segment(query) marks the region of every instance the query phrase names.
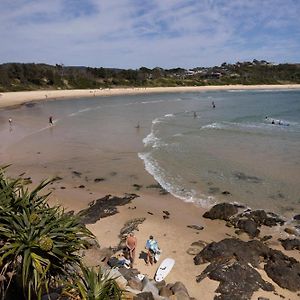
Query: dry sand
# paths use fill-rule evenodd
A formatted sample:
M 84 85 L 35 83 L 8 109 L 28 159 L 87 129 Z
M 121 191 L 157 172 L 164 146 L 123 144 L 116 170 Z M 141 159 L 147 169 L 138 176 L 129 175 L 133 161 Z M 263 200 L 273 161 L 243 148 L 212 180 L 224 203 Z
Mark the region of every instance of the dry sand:
M 169 195 L 160 195 L 157 189 L 149 189 L 143 188 L 136 192 L 140 197 L 134 199 L 132 203 L 118 208 L 119 213 L 113 216 L 102 219 L 95 224 L 87 226 L 94 233 L 102 247 L 116 246 L 119 242 L 118 235 L 125 222 L 135 218 L 146 218 L 136 233 L 138 244 L 134 267 L 153 278 L 158 265 L 146 266 L 144 260 L 139 256 L 143 254 L 146 240 L 150 234 L 154 236 L 163 252 L 160 261 L 167 257 L 173 257 L 176 262 L 173 269 L 166 279 L 166 283 L 179 281 L 183 282 L 188 289 L 190 296 L 200 299 L 213 299 L 215 290 L 220 283 L 207 279 L 197 284 L 195 277 L 201 273 L 207 265 L 195 266 L 193 262 L 193 256 L 186 253 L 193 242 L 201 240 L 206 242 L 219 241 L 224 238 L 236 236 L 234 229 L 226 227 L 224 221 L 213 221 L 203 218 L 204 209 L 197 207 L 191 203 L 186 203 Z M 101 96 L 158 92 L 179 92 L 234 89 L 240 90 L 245 89 L 300 89 L 300 85 L 275 86 L 234 86 L 200 87 L 156 88 L 150 88 L 87 90 L 45 91 L 6 93 L 0 95 L 0 107 L 4 107 L 16 105 L 31 101 L 71 97 Z M 74 184 L 62 181 L 52 184 L 53 193 L 50 203 L 61 204 L 68 209 L 78 211 L 87 207 L 89 202 L 103 196 L 108 193 L 119 196 L 124 196 L 124 190 L 120 190 L 117 186 L 110 186 L 108 182 L 101 183 L 101 189 L 91 190 L 74 188 Z M 299 299 L 296 294 L 280 288 L 274 284 L 278 293 L 289 299 Z M 258 291 L 251 299 L 257 299 L 260 295 L 270 299 L 283 299 L 270 292 Z M 277 236 L 288 237 L 285 233 L 277 232 L 270 244 L 284 252 L 282 248 L 277 241 Z M 41 172 L 33 174 L 35 184 L 46 175 Z M 200 225 L 204 227 L 202 231 L 188 228 L 187 225 Z M 299 254 L 296 250 L 284 253 L 295 257 L 299 260 Z M 163 211 L 167 211 L 171 214 L 169 219 L 163 219 Z M 243 234 L 240 238 L 248 240 L 247 236 Z M 151 176 L 145 172 L 145 179 Z M 61 189 L 62 185 L 66 189 Z
M 12 92 L 0 93 L 0 108 L 9 106 L 13 106 L 32 101 L 36 101 L 54 99 L 60 99 L 76 97 L 86 97 L 103 96 L 124 95 L 152 93 L 161 93 L 184 92 L 199 92 L 203 91 L 226 90 L 244 90 L 267 89 L 300 89 L 300 84 L 291 84 L 287 85 L 251 85 L 247 86 L 243 85 L 226 85 L 218 86 L 172 87 L 134 88 L 125 88 L 103 89 L 68 90 L 46 90 L 32 91 Z

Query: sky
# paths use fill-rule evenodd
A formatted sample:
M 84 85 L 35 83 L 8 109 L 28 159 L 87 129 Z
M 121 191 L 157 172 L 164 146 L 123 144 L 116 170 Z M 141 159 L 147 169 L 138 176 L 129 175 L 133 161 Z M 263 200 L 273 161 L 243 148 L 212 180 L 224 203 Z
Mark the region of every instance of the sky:
M 144 67 L 152 68 L 156 67 L 169 68 L 179 67 L 188 68 L 219 65 L 224 62 L 233 63 L 240 61 L 265 60 L 275 63 L 300 63 L 300 0 L 0 0 L 0 63 L 15 62 L 27 62 L 97 67 L 107 67 L 133 69 Z

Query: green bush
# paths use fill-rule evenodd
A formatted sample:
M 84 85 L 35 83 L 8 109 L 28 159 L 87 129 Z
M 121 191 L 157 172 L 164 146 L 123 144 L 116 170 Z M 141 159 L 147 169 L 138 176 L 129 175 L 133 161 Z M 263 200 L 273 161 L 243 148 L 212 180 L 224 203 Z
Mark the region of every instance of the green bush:
M 26 299 L 41 299 L 43 293 L 48 291 L 50 282 L 54 279 L 61 280 L 67 277 L 69 272 L 74 273 L 80 264 L 79 250 L 87 247 L 87 238 L 93 237 L 92 233 L 81 224 L 78 217 L 67 214 L 59 207 L 49 207 L 47 200 L 49 193 L 45 195 L 38 195 L 41 191 L 50 181 L 43 182 L 30 192 L 22 182 L 21 178 L 14 180 L 5 178 L 3 170 L 0 170 L 0 241 L 1 245 L 0 252 L 0 272 L 1 276 L 0 285 L 0 295 L 2 299 L 6 299 L 6 295 L 12 292 L 10 289 L 21 290 Z

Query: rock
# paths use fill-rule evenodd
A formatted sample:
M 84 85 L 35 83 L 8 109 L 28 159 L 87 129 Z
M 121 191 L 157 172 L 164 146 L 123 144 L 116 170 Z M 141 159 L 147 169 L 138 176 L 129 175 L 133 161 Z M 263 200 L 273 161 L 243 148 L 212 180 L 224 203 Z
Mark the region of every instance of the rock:
M 247 220 L 240 219 L 237 224 L 237 227 L 248 234 L 249 236 L 253 238 L 259 235 L 260 231 L 260 230 L 257 229 L 257 223 L 254 221 L 250 219 L 245 219 Z
M 129 281 L 130 279 L 135 278 L 136 278 L 136 277 L 139 273 L 140 272 L 136 269 L 132 268 L 128 269 L 124 268 L 120 268 L 119 271 L 125 279 Z
M 159 292 L 156 286 L 155 287 L 155 283 L 152 283 L 147 277 L 146 275 L 142 281 L 143 287 L 142 291 L 145 292 L 150 292 L 154 297 L 159 295 Z
M 137 191 L 141 189 L 143 186 L 138 184 L 133 184 L 132 186 L 136 189 L 134 190 L 138 190 Z
M 269 259 L 267 263 L 264 268 L 268 276 L 281 287 L 288 289 L 295 292 L 300 290 L 300 282 L 299 278 L 300 270 L 300 263 L 295 260 L 295 259 L 284 256 L 280 258 L 276 255 L 274 255 L 273 259 Z
M 132 288 L 136 290 L 142 291 L 143 287 L 143 284 L 142 283 L 138 278 L 134 277 L 132 279 L 131 277 L 128 281 L 128 285 Z
M 179 282 L 177 282 L 171 287 L 171 291 L 173 292 L 173 294 L 179 293 L 177 292 L 182 291 L 188 295 L 188 292 L 186 288 L 183 283 L 178 281 Z
M 105 178 L 95 178 L 94 181 L 96 183 L 100 182 L 105 181 Z
M 261 242 L 257 240 L 253 240 L 246 242 L 236 239 L 225 239 L 217 243 L 214 242 L 205 247 L 199 254 L 194 257 L 194 262 L 196 265 L 208 262 L 212 263 L 196 278 L 200 281 L 213 271 L 221 268 L 226 264 L 228 267 L 228 262 L 236 262 L 240 263 L 240 267 L 245 268 L 242 266 L 249 266 L 258 267 L 262 261 L 264 264 L 264 269 L 269 277 L 281 287 L 294 291 L 300 290 L 300 282 L 299 278 L 300 270 L 300 263 L 292 257 L 288 257 L 280 251 L 272 249 Z
M 117 206 L 121 206 L 125 205 L 129 203 L 138 196 L 135 194 L 127 194 L 122 198 L 114 196 L 108 195 L 102 198 L 96 200 L 90 203 L 89 208 L 80 211 L 78 214 L 82 223 L 87 224 L 93 224 L 97 222 L 100 218 L 103 218 L 118 213 Z
M 83 174 L 81 172 L 73 171 L 72 170 L 72 174 L 78 177 L 79 177 Z
M 173 295 L 172 291 L 165 286 L 163 287 L 159 290 L 159 295 L 163 297 L 167 297 L 167 298 L 171 296 L 172 295 Z
M 171 218 L 167 215 L 163 215 L 163 219 L 168 219 Z
M 203 217 L 207 218 L 212 219 L 229 220 L 230 217 L 236 214 L 237 214 L 238 210 L 235 206 L 229 203 L 222 203 L 214 206 L 207 212 L 204 213 Z
M 198 230 L 202 230 L 205 228 L 203 226 L 199 225 L 187 225 L 188 228 L 190 228 Z
M 271 238 L 272 240 L 272 235 L 267 235 L 263 237 L 259 240 L 263 242 L 270 240 Z
M 279 240 L 286 251 L 287 250 L 291 250 L 295 249 L 300 250 L 300 240 L 298 239 L 279 239 Z
M 223 191 L 222 194 L 225 195 L 230 195 L 232 194 L 228 191 Z
M 186 252 L 187 254 L 195 256 L 196 255 L 202 250 L 200 249 L 195 247 L 191 247 L 189 248 L 188 248 Z
M 272 214 L 268 213 L 268 214 L 263 210 L 257 210 L 250 212 L 248 215 L 248 217 L 254 220 L 259 226 L 263 225 L 271 227 L 274 226 L 279 225 L 277 224 L 282 225 L 284 224 L 284 219 L 283 221 L 280 217 L 273 213 Z
M 125 243 L 127 236 L 130 232 L 137 231 L 138 231 L 138 225 L 143 223 L 146 219 L 147 218 L 136 218 L 126 222 L 123 227 L 120 231 L 119 238 L 120 238 L 120 242 L 118 246 L 119 249 L 123 248 L 125 245 Z
M 105 275 L 107 275 L 109 280 L 110 278 L 114 279 L 121 289 L 125 289 L 125 288 L 128 283 L 128 282 L 122 275 L 119 270 L 115 269 L 108 269 Z
M 290 228 L 288 227 L 284 229 L 285 232 L 291 235 L 297 235 L 297 232 L 295 228 Z
M 85 188 L 85 186 L 83 185 L 79 185 L 78 188 Z
M 155 300 L 151 292 L 143 292 L 139 294 L 132 299 L 136 300 Z
M 179 299 L 182 300 L 190 300 L 190 298 L 187 293 L 186 293 L 183 291 L 179 291 L 174 294 L 177 298 L 179 300 Z
M 214 264 L 207 267 L 203 272 L 206 276 L 201 275 L 197 277 L 197 283 L 198 282 L 207 276 L 213 280 L 219 281 L 220 283 L 216 291 L 216 292 L 221 294 L 217 299 L 224 300 L 228 299 L 233 300 L 250 300 L 253 293 L 261 288 L 262 289 L 268 291 L 274 291 L 273 285 L 263 280 L 258 272 L 247 264 L 240 263 L 236 261 L 231 262 L 222 264 Z
M 300 214 L 296 215 L 292 218 L 295 220 L 296 220 L 300 221 Z
M 271 300 L 268 298 L 262 297 L 258 297 L 258 299 L 256 300 Z

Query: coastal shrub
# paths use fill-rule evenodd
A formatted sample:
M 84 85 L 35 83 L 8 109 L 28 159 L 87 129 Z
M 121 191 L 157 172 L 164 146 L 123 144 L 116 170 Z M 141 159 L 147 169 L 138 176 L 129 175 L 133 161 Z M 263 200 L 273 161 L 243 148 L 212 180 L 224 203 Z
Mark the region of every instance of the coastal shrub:
M 48 185 L 51 181 L 45 181 L 40 184 L 30 192 L 24 185 L 21 178 L 14 180 L 5 178 L 3 170 L 0 170 L 0 295 L 1 299 L 9 299 L 13 292 L 18 294 L 18 299 L 21 299 L 20 294 L 23 294 L 25 299 L 41 299 L 42 295 L 48 292 L 51 281 L 55 280 L 57 282 L 69 277 L 69 273 L 75 273 L 80 265 L 80 258 L 78 251 L 87 247 L 87 239 L 93 237 L 92 233 L 83 225 L 80 222 L 78 217 L 66 214 L 62 208 L 58 207 L 49 207 L 47 200 L 50 193 L 44 195 L 40 195 L 41 190 Z
M 85 267 L 81 264 L 81 274 L 73 282 L 68 285 L 63 293 L 64 295 L 69 296 L 75 299 L 90 300 L 118 300 L 122 298 L 122 291 L 115 280 L 116 278 L 111 277 L 107 271 L 106 273 L 99 267 L 98 269 Z

